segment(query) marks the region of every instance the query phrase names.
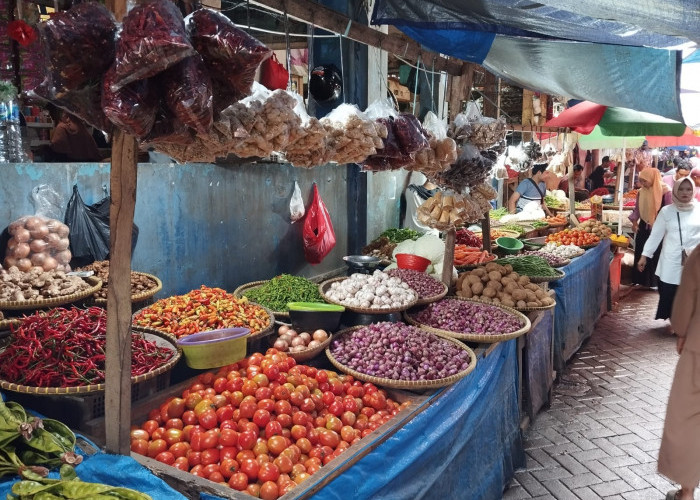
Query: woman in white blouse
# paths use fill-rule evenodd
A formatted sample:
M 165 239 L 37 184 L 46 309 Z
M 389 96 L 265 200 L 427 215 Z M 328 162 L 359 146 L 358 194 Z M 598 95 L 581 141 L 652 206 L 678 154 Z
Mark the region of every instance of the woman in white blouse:
M 680 281 L 682 270 L 682 249 L 688 255 L 700 242 L 700 205 L 694 199 L 694 184 L 687 176 L 674 182 L 672 198 L 673 203 L 662 208 L 657 217 L 638 263 L 638 270 L 643 271 L 647 263 L 663 240 L 662 247 L 656 274 L 659 278 L 659 302 L 655 319 L 666 319 L 670 317 L 674 298 Z

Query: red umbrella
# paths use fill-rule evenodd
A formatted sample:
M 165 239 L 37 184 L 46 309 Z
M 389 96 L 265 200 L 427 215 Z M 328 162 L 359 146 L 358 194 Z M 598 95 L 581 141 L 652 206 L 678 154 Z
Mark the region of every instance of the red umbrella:
M 690 128 L 686 128 L 686 132 L 682 135 L 677 137 L 669 136 L 647 136 L 646 139 L 650 148 L 681 146 L 696 146 L 700 145 L 700 136 L 694 134 Z
M 606 112 L 607 106 L 600 105 L 589 101 L 583 101 L 565 110 L 555 117 L 545 123 L 545 126 L 551 127 L 570 128 L 575 131 L 582 134 L 590 134 Z

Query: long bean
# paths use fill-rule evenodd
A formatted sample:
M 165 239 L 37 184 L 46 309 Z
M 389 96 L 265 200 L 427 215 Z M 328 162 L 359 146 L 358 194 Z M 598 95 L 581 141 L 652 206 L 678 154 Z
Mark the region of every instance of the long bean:
M 292 302 L 324 302 L 317 285 L 306 278 L 293 276 L 288 274 L 282 274 L 271 279 L 261 286 L 253 288 L 244 292 L 244 295 L 250 300 L 266 307 L 274 311 L 288 311 L 287 303 Z
M 541 257 L 528 255 L 528 256 L 501 259 L 497 262 L 503 266 L 510 264 L 516 273 L 527 276 L 546 277 L 553 277 L 558 275 L 557 271 L 551 267 L 547 261 Z

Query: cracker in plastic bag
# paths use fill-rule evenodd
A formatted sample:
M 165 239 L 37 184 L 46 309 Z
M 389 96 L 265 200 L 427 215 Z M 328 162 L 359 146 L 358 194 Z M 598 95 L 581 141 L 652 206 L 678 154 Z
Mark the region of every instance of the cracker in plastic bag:
M 293 223 L 303 218 L 305 214 L 305 208 L 301 193 L 300 188 L 296 180 L 294 184 L 294 190 L 290 202 L 290 218 L 292 223 Z
M 213 101 L 211 80 L 202 60 L 199 55 L 194 55 L 183 60 L 177 64 L 169 68 L 157 77 L 158 81 L 165 92 L 164 99 L 171 112 L 183 123 L 201 133 L 206 133 L 210 130 L 213 120 Z
M 112 87 L 115 69 L 111 68 L 105 76 L 102 87 L 102 107 L 106 116 L 115 126 L 140 139 L 145 137 L 152 130 L 156 117 L 158 100 L 153 90 L 151 80 L 138 80 L 113 92 Z
M 284 152 L 287 161 L 296 167 L 301 167 L 310 168 L 328 163 L 330 157 L 332 156 L 329 143 L 325 129 L 317 118 L 309 116 L 304 106 L 303 99 L 297 94 L 292 94 L 296 101 L 294 111 L 299 117 L 301 121 L 301 129 L 296 139 L 288 144 Z
M 256 39 L 239 28 L 224 15 L 211 9 L 201 8 L 186 17 L 186 25 L 194 47 L 202 57 L 212 79 L 215 83 L 215 109 L 219 111 L 251 93 L 256 70 L 260 63 L 272 55 L 272 51 Z
M 47 21 L 38 25 L 42 40 L 42 46 L 44 50 L 48 81 L 45 86 L 49 90 L 51 98 L 61 98 L 67 92 L 81 89 L 100 80 L 113 61 L 115 52 L 115 43 L 114 39 L 117 28 L 114 17 L 104 5 L 94 2 L 77 4 L 65 12 L 57 12 Z
M 122 23 L 122 28 L 117 37 L 115 67 L 115 79 L 112 88 L 117 89 L 131 82 L 151 77 L 178 63 L 182 60 L 195 54 L 195 51 L 187 36 L 182 15 L 176 5 L 171 0 L 151 0 L 146 3 L 138 4 L 127 14 Z
M 378 148 L 384 146 L 380 133 L 386 131 L 385 127 L 375 125 L 374 121 L 367 118 L 355 105 L 341 104 L 325 117 L 320 120 L 329 135 L 330 144 L 333 150 L 330 160 L 339 163 L 362 163 L 369 155 L 376 154 Z

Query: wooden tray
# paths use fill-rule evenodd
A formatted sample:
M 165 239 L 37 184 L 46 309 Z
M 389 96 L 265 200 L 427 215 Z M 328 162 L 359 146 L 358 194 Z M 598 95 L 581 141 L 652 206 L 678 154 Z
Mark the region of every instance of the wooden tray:
M 450 385 L 464 377 L 473 371 L 477 363 L 477 358 L 473 350 L 461 342 L 439 332 L 428 332 L 431 334 L 439 337 L 454 344 L 469 353 L 471 361 L 466 369 L 451 376 L 440 379 L 419 381 L 412 381 L 398 380 L 372 376 L 353 369 L 339 362 L 332 354 L 330 348 L 326 348 L 326 355 L 331 363 L 339 370 L 354 377 L 359 380 L 372 383 L 376 385 L 394 389 L 418 390 L 425 389 L 442 387 Z M 366 327 L 366 324 L 345 329 L 340 331 L 334 335 L 338 338 L 353 331 Z
M 519 311 L 513 308 L 497 304 L 486 304 L 478 300 L 465 298 L 456 296 L 450 296 L 446 299 L 452 299 L 483 304 L 504 310 L 518 317 L 521 321 L 521 328 L 513 332 L 489 335 L 485 334 L 454 332 L 448 330 L 438 329 L 419 322 L 410 317 L 410 310 L 403 313 L 404 319 L 410 324 L 434 333 L 466 341 L 493 343 L 512 339 L 520 336 L 526 333 L 530 330 L 530 320 L 523 314 Z
M 32 310 L 69 304 L 83 300 L 88 298 L 102 287 L 102 282 L 98 277 L 91 276 L 82 279 L 92 286 L 74 294 L 46 299 L 37 299 L 25 301 L 0 301 L 0 309 L 7 310 Z
M 37 387 L 18 384 L 10 382 L 0 379 L 0 388 L 11 391 L 29 394 L 42 395 L 61 395 L 80 394 L 104 391 L 105 387 L 104 383 L 86 385 L 82 386 L 64 387 Z M 145 374 L 131 377 L 132 384 L 136 384 L 153 378 L 173 368 L 180 358 L 182 353 L 171 335 L 152 330 L 147 332 L 141 331 L 139 327 L 132 327 L 133 330 L 141 333 L 149 340 L 155 341 L 158 345 L 167 347 L 173 351 L 173 357 L 165 364 Z
M 348 279 L 347 277 L 339 277 L 337 278 L 333 278 L 323 282 L 319 286 L 319 290 L 324 299 L 325 300 L 330 303 L 343 306 L 350 311 L 363 314 L 388 314 L 402 312 L 416 305 L 418 299 L 416 299 L 410 303 L 399 308 L 365 309 L 367 308 L 352 307 L 337 301 L 332 300 L 327 296 L 326 292 L 333 282 L 339 282 Z

